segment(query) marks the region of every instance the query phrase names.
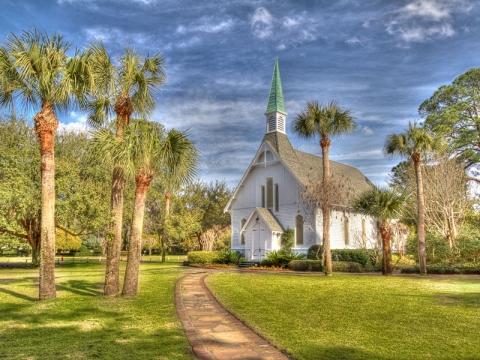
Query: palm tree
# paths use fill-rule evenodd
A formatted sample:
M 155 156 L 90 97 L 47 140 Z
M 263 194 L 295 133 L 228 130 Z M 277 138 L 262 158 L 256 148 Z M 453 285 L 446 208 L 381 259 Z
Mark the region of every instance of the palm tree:
M 406 192 L 398 192 L 394 189 L 384 189 L 374 186 L 362 193 L 353 200 L 353 209 L 363 214 L 375 217 L 381 219 L 380 232 L 382 240 L 382 271 L 383 275 L 391 275 L 393 271 L 390 244 L 390 238 L 392 234 L 392 230 L 389 221 L 400 217 L 407 198 Z
M 87 50 L 89 62 L 95 84 L 95 90 L 91 95 L 91 99 L 86 106 L 89 114 L 89 123 L 94 126 L 102 126 L 114 116 L 116 128 L 115 132 L 118 140 L 122 140 L 132 114 L 137 114 L 141 118 L 149 118 L 155 106 L 154 92 L 165 82 L 166 77 L 163 69 L 165 65 L 164 58 L 158 53 L 152 57 L 143 58 L 130 49 L 126 49 L 124 54 L 115 65 L 108 54 L 102 42 L 93 42 Z M 114 295 L 118 293 L 120 287 L 119 280 L 119 264 L 122 239 L 123 201 L 125 174 L 123 166 L 118 162 L 113 168 L 111 202 L 112 224 L 110 235 L 112 239 L 107 243 L 106 260 L 106 271 L 104 289 L 105 295 Z
M 56 112 L 69 110 L 81 101 L 89 86 L 88 75 L 85 64 L 85 57 L 77 52 L 73 57 L 68 57 L 67 52 L 72 44 L 65 42 L 61 35 L 57 34 L 50 36 L 35 29 L 31 31 L 24 31 L 19 37 L 12 33 L 0 49 L 0 106 L 10 105 L 13 109 L 17 106 L 36 113 L 34 117 L 35 131 L 40 143 L 41 165 L 41 227 L 39 300 L 49 299 L 56 297 L 55 286 L 54 262 L 55 250 L 55 185 L 54 138 L 59 122 Z
M 163 128 L 154 123 L 143 121 L 135 121 L 129 128 L 125 138 L 128 150 L 129 163 L 135 170 L 135 181 L 136 185 L 133 216 L 130 236 L 128 256 L 122 295 L 127 296 L 135 296 L 138 291 L 138 272 L 141 254 L 143 223 L 145 206 L 148 189 L 157 173 L 166 175 L 170 178 L 174 178 L 179 182 L 184 182 L 192 179 L 196 171 L 198 153 L 192 141 L 188 140 L 185 134 L 173 129 L 164 136 Z
M 302 138 L 308 139 L 315 138 L 319 138 L 322 151 L 323 161 L 323 183 L 327 184 L 331 179 L 329 157 L 329 150 L 331 142 L 330 138 L 339 137 L 343 135 L 355 133 L 356 125 L 349 110 L 343 110 L 335 100 L 327 104 L 319 105 L 317 101 L 313 100 L 307 101 L 306 108 L 297 115 L 292 125 L 293 132 Z M 325 273 L 328 277 L 332 275 L 332 267 L 330 245 L 330 217 L 331 205 L 329 201 L 325 201 L 322 205 L 323 223 L 323 245 L 325 268 Z
M 387 137 L 384 147 L 384 153 L 388 156 L 410 157 L 414 164 L 417 187 L 417 224 L 418 246 L 418 253 L 420 269 L 420 273 L 424 275 L 427 273 L 426 264 L 425 229 L 424 219 L 425 217 L 425 210 L 423 188 L 423 183 L 421 167 L 421 157 L 428 152 L 439 150 L 443 147 L 443 142 L 437 135 L 432 135 L 425 129 L 409 122 L 408 128 L 405 132 L 398 134 L 392 134 Z

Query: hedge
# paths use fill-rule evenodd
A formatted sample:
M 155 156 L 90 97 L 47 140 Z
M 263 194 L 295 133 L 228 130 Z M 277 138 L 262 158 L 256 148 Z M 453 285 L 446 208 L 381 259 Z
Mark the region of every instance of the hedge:
M 320 260 L 293 260 L 288 263 L 288 267 L 290 270 L 297 271 L 316 271 L 321 272 L 322 270 L 322 261 Z
M 362 267 L 359 263 L 355 262 L 337 261 L 332 261 L 332 271 L 335 272 L 353 272 L 357 273 L 358 272 L 362 272 Z
M 370 265 L 370 258 L 367 251 L 363 249 L 337 249 L 331 250 L 332 256 L 332 260 L 336 261 L 349 262 L 353 262 L 358 263 L 364 266 Z
M 220 262 L 220 251 L 192 251 L 187 253 L 189 264 L 194 265 L 209 265 Z
M 480 267 L 476 264 L 470 264 L 458 264 L 454 265 L 444 264 L 431 264 L 427 265 L 427 274 L 480 274 Z M 413 274 L 420 274 L 420 269 L 418 265 L 415 266 L 402 268 L 400 273 Z

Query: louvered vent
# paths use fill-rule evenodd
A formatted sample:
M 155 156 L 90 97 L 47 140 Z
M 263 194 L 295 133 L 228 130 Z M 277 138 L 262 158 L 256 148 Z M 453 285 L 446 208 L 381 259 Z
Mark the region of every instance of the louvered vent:
M 285 121 L 283 116 L 279 116 L 278 123 L 278 130 L 284 132 L 285 132 Z
M 276 123 L 275 125 L 275 116 L 270 116 L 269 119 L 268 124 L 269 132 L 275 131 L 276 130 L 275 127 Z

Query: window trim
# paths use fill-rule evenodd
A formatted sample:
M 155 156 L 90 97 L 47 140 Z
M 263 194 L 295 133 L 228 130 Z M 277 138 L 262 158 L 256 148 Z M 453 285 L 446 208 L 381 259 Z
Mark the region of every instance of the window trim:
M 295 244 L 296 246 L 300 245 L 304 245 L 304 230 L 303 232 L 304 219 L 302 215 L 300 214 L 298 214 L 295 218 Z M 298 241 L 301 240 L 301 242 Z M 301 239 L 300 237 L 301 234 Z
M 280 184 L 276 183 L 274 185 L 274 208 L 275 212 L 279 212 L 279 185 Z

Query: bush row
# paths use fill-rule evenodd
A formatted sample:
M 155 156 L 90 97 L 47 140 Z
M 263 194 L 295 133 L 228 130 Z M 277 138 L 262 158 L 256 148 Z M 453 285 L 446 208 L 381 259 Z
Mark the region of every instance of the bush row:
M 352 262 L 358 263 L 364 266 L 368 266 L 372 265 L 371 258 L 367 250 L 363 249 L 332 249 L 331 252 L 333 261 Z M 307 255 L 307 259 L 314 260 L 320 260 L 322 253 L 322 249 L 320 245 L 312 245 L 308 250 Z
M 444 264 L 438 263 L 440 264 L 427 264 L 427 273 L 430 274 L 480 274 L 480 266 L 477 264 L 467 263 L 454 265 Z M 400 273 L 413 274 L 420 274 L 420 269 L 418 265 L 415 266 L 402 268 Z
M 187 253 L 188 259 L 188 263 L 192 265 L 202 265 L 225 264 L 234 264 L 238 265 L 238 263 L 244 260 L 241 253 L 236 251 L 232 251 L 229 249 L 218 251 L 192 251 Z
M 295 271 L 312 271 L 321 272 L 323 269 L 321 260 L 293 260 L 288 263 L 288 269 Z M 332 268 L 333 272 L 356 272 L 354 273 L 362 272 L 363 268 L 359 263 L 354 262 L 336 261 L 332 261 Z

